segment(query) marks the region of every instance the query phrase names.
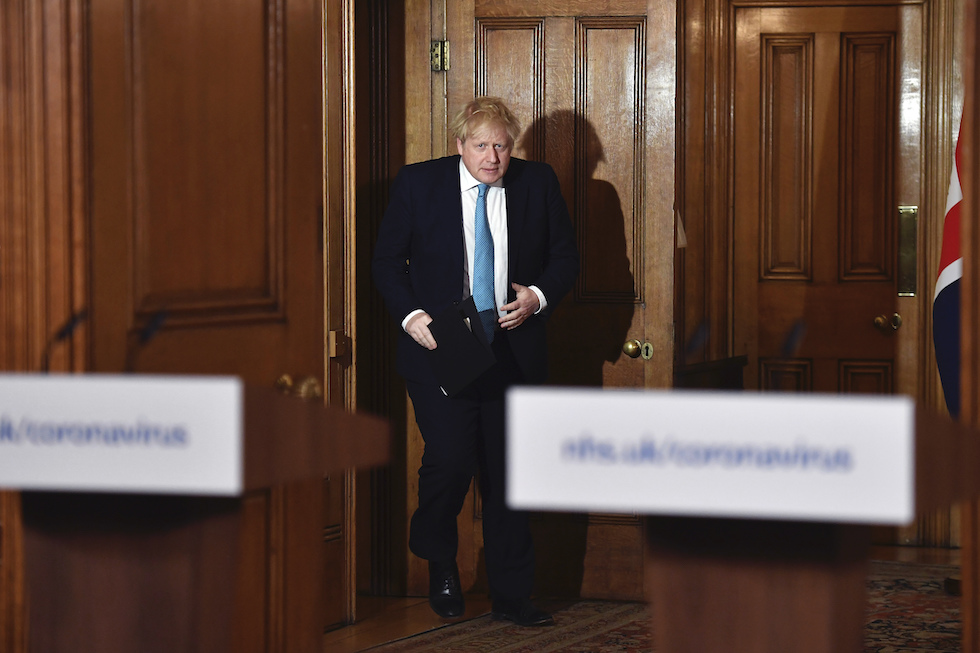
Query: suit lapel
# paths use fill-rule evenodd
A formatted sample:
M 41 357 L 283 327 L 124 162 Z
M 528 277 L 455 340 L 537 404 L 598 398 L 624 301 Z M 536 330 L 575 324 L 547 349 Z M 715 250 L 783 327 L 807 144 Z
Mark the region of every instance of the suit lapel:
M 524 173 L 524 160 L 512 158 L 504 179 L 504 184 L 506 191 L 508 234 L 508 279 L 512 280 L 517 277 L 517 265 L 520 255 L 521 234 L 525 223 L 528 187 Z M 514 300 L 514 293 L 512 288 L 508 288 L 507 294 L 510 302 Z
M 460 156 L 445 157 L 446 166 L 444 172 L 440 176 L 440 186 L 437 190 L 435 197 L 447 198 L 432 210 L 439 210 L 438 220 L 445 225 L 445 229 L 439 229 L 435 233 L 445 233 L 447 240 L 445 244 L 453 259 L 454 269 L 464 270 L 464 247 L 462 206 L 459 176 L 459 164 Z

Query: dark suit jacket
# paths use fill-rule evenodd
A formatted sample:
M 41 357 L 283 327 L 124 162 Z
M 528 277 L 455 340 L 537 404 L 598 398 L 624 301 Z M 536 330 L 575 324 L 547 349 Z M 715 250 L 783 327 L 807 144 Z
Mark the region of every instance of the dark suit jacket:
M 463 298 L 464 243 L 458 155 L 404 166 L 392 185 L 389 204 L 381 224 L 373 258 L 373 277 L 391 315 L 400 323 L 411 311 L 421 308 L 434 317 Z M 545 337 L 545 317 L 572 287 L 580 266 L 572 224 L 553 169 L 546 164 L 512 158 L 503 180 L 506 193 L 509 258 L 509 282 L 538 287 L 547 299 L 549 308 L 525 321 L 522 325 L 508 332 L 508 340 L 528 383 L 542 383 L 547 377 L 547 355 Z M 397 369 L 408 380 L 436 383 L 426 351 L 400 328 Z M 509 287 L 508 303 L 517 295 Z

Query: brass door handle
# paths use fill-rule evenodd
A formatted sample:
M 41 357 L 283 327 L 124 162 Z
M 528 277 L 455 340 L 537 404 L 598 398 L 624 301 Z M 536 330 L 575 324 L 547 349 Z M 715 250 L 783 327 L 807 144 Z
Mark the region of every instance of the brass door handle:
M 319 399 L 323 397 L 323 392 L 322 387 L 317 379 L 311 375 L 303 378 L 295 382 L 290 374 L 283 374 L 275 381 L 275 386 L 281 393 L 298 397 L 305 400 L 314 399 Z
M 874 325 L 879 329 L 885 331 L 897 331 L 902 325 L 902 319 L 899 313 L 895 313 L 891 316 L 885 315 L 880 315 L 874 318 Z
M 650 360 L 653 355 L 653 347 L 651 343 L 647 342 L 642 343 L 636 339 L 625 342 L 622 349 L 627 356 L 634 358 L 642 357 L 645 360 Z

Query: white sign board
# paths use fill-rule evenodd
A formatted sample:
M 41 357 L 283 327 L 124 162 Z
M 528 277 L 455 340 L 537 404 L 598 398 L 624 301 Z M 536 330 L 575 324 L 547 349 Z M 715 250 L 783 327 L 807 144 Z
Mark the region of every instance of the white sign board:
M 242 413 L 244 388 L 238 378 L 212 377 L 0 374 L 0 489 L 219 495 L 240 495 L 243 483 Z
M 910 398 L 708 392 L 513 388 L 507 398 L 508 504 L 519 509 L 842 522 L 904 525 L 914 519 L 914 405 Z

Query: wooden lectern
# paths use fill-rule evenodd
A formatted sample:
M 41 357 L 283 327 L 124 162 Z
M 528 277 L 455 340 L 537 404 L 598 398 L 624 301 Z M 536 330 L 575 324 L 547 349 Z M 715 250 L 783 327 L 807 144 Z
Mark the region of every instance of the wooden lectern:
M 388 424 L 379 418 L 357 416 L 283 395 L 271 389 L 241 385 L 241 491 L 233 495 L 130 491 L 75 491 L 68 488 L 23 487 L 23 483 L 6 483 L 22 492 L 31 653 L 216 652 L 265 651 L 270 638 L 285 642 L 289 651 L 312 652 L 322 649 L 323 584 L 320 569 L 324 534 L 319 520 L 298 520 L 311 510 L 282 511 L 285 521 L 297 517 L 289 532 L 300 535 L 288 542 L 263 540 L 253 536 L 266 531 L 258 521 L 266 518 L 255 500 L 265 488 L 282 487 L 311 482 L 318 489 L 324 475 L 351 468 L 384 464 L 389 452 Z M 283 602 L 291 607 L 283 621 L 256 630 L 249 621 L 266 617 L 252 609 L 257 599 Z M 265 569 L 291 569 L 281 577 L 263 577 Z M 289 557 L 289 565 L 268 565 L 269 558 Z M 7 447 L 19 436 L 7 425 Z M 263 641 L 254 641 L 246 633 L 264 632 Z M 18 452 L 31 446 L 22 436 Z M 177 454 L 161 450 L 161 458 Z M 0 484 L 6 482 L 0 465 Z
M 908 523 L 915 514 L 980 495 L 980 434 L 939 415 L 923 414 L 909 400 L 806 396 L 798 398 L 754 393 L 627 393 L 521 389 L 509 396 L 508 445 L 510 449 L 508 497 L 514 507 L 541 510 L 587 510 L 647 514 L 646 591 L 651 608 L 654 649 L 658 653 L 857 653 L 863 650 L 871 524 Z M 798 452 L 829 454 L 814 462 Z
M 869 570 L 870 526 L 857 524 L 664 517 L 647 518 L 648 547 L 647 584 L 653 619 L 653 632 L 657 653 L 785 653 L 858 653 L 863 650 L 866 613 L 866 582 Z M 980 434 L 941 415 L 929 415 L 917 410 L 915 421 L 915 459 L 914 492 L 917 513 L 980 496 Z

